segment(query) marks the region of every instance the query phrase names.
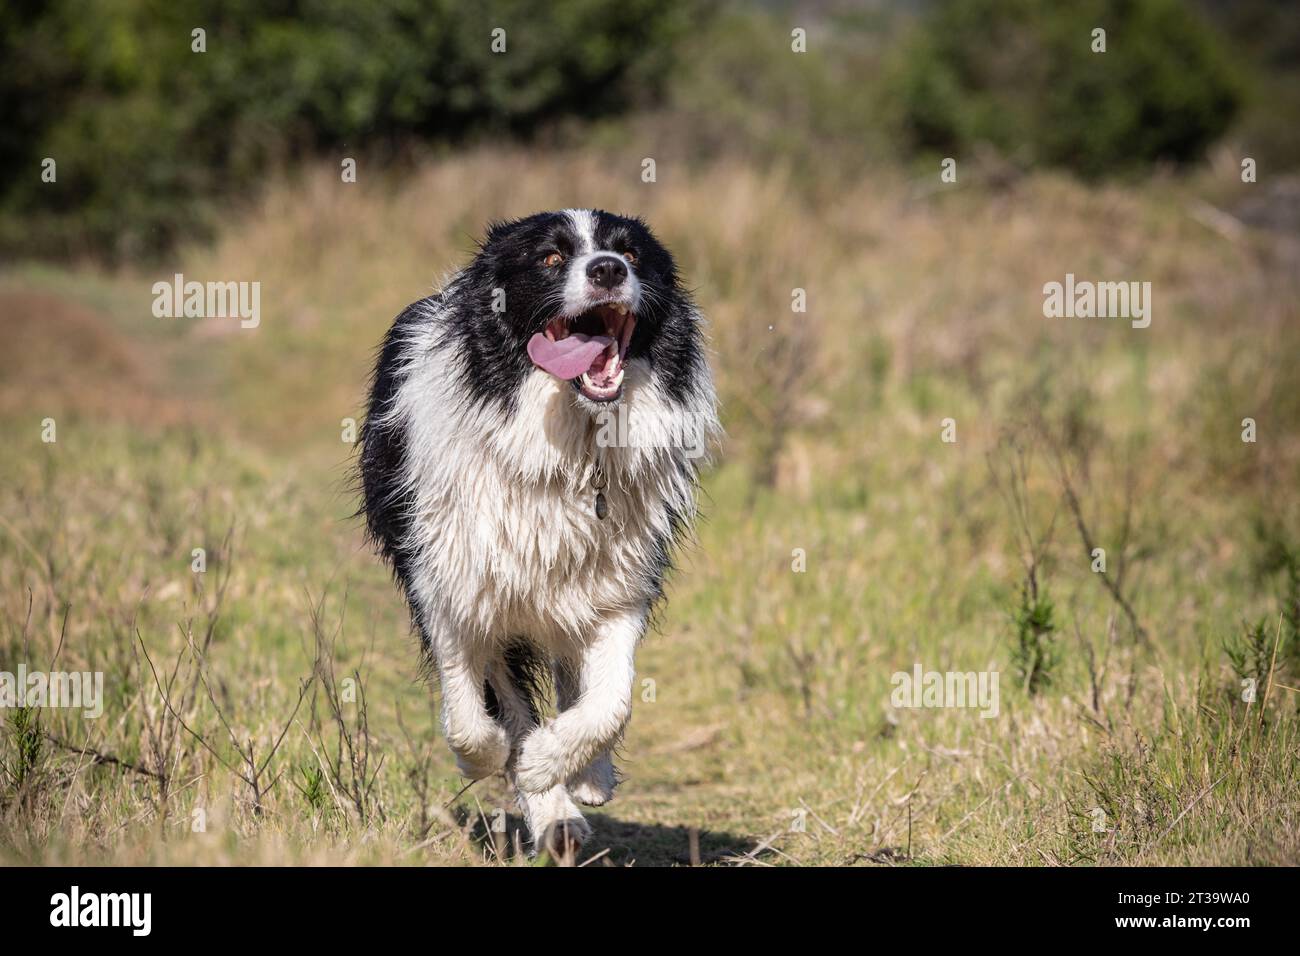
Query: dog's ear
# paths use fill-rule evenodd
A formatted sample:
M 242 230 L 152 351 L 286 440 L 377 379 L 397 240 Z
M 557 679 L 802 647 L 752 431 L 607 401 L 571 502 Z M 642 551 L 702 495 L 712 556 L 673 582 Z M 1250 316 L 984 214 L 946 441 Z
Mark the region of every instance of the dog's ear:
M 503 238 L 520 223 L 519 219 L 493 220 L 488 221 L 486 235 L 480 243 L 480 248 L 484 248 Z

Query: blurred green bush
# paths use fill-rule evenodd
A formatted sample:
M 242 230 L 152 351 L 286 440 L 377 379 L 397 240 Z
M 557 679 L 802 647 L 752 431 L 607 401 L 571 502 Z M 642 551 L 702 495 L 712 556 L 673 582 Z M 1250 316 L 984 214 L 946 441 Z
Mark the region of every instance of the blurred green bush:
M 984 142 L 1027 165 L 1055 165 L 1089 177 L 1104 176 L 1166 160 L 1181 163 L 1195 160 L 1232 122 L 1242 99 L 1241 83 L 1215 37 L 1189 4 L 1174 0 L 1082 0 L 1065 4 L 1043 0 L 939 0 L 926 14 L 887 70 L 898 125 L 910 148 L 955 155 Z M 1105 29 L 1105 52 L 1093 52 L 1093 29 Z
M 525 134 L 544 122 L 567 116 L 591 118 L 642 105 L 659 95 L 678 38 L 701 14 L 700 0 L 574 0 L 541 6 L 526 0 L 366 0 L 119 0 L 94 4 L 77 0 L 6 0 L 0 7 L 0 98 L 7 119 L 0 127 L 0 247 L 27 253 L 145 255 L 165 249 L 211 222 L 212 202 L 248 193 L 283 160 L 326 150 L 352 156 L 381 154 L 418 141 L 452 141 L 490 132 Z M 57 187 L 41 182 L 41 161 L 47 156 L 57 160 Z M 506 30 L 507 56 L 491 51 L 492 30 Z M 193 29 L 206 30 L 206 53 L 191 51 Z
M 310 155 L 388 160 L 413 148 L 554 130 L 556 141 L 583 145 L 651 143 L 660 154 L 691 158 L 732 153 L 789 167 L 794 182 L 818 188 L 873 164 L 965 154 L 986 144 L 1023 167 L 1057 165 L 1089 178 L 1143 171 L 1154 163 L 1195 161 L 1231 124 L 1248 89 L 1256 93 L 1238 129 L 1254 151 L 1279 169 L 1299 161 L 1293 92 L 1300 47 L 1293 17 L 1261 0 L 932 0 L 898 5 L 827 0 L 811 5 L 775 0 L 758 5 L 722 0 L 480 0 L 104 0 L 2 0 L 0 15 L 0 251 L 42 255 L 151 256 L 204 233 L 231 202 L 250 196 L 278 169 Z M 58 161 L 58 187 L 41 183 L 41 160 Z M 491 32 L 506 29 L 507 56 L 491 52 Z M 794 27 L 807 27 L 807 53 L 790 48 Z M 191 52 L 191 30 L 205 28 L 207 53 Z M 1107 52 L 1092 53 L 1092 30 L 1106 29 Z

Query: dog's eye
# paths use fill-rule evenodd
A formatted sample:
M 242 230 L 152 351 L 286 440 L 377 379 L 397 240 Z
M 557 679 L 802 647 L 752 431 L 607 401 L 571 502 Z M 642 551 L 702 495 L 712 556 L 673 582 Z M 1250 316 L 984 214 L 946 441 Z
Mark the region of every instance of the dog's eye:
M 543 263 L 545 266 L 553 268 L 558 266 L 564 261 L 564 257 L 559 252 L 552 252 L 544 258 Z
M 629 250 L 624 252 L 623 253 L 623 257 L 631 264 L 635 264 L 638 257 L 634 251 Z

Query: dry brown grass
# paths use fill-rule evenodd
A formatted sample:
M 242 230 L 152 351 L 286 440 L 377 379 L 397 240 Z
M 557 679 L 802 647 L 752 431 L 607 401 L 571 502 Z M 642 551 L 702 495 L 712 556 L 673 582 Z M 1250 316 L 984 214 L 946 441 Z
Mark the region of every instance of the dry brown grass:
M 1221 644 L 1257 616 L 1277 620 L 1281 578 L 1259 565 L 1268 541 L 1299 542 L 1300 402 L 1294 388 L 1300 255 L 1292 238 L 1249 230 L 1230 240 L 1189 213 L 1196 188 L 1184 180 L 1090 190 L 1051 175 L 997 183 L 974 170 L 950 193 L 876 169 L 814 182 L 735 160 L 697 168 L 661 161 L 658 184 L 640 183 L 638 155 L 480 151 L 430 163 L 392 183 L 362 165 L 360 184 L 344 186 L 330 167 L 278 185 L 233 218 L 220 240 L 149 272 L 7 275 L 8 303 L 37 294 L 113 317 L 99 354 L 125 353 L 159 395 L 46 336 L 42 360 L 88 384 L 56 447 L 36 440 L 46 393 L 8 379 L 0 590 L 6 621 L 0 661 L 49 659 L 70 604 L 62 661 L 105 670 L 112 690 L 107 716 L 94 724 L 47 712 L 44 729 L 137 764 L 165 708 L 133 635 L 160 661 L 198 668 L 178 623 L 207 621 L 215 590 L 188 570 L 192 546 L 231 576 L 204 665 L 213 689 L 178 711 L 223 757 L 172 725 L 166 799 L 153 778 L 47 747 L 33 785 L 4 793 L 0 840 L 7 857 L 47 861 L 448 863 L 509 858 L 510 835 L 490 835 L 509 798 L 494 780 L 464 794 L 437 736 L 398 598 L 352 522 L 339 420 L 358 414 L 371 351 L 394 314 L 466 259 L 486 219 L 586 204 L 644 215 L 674 251 L 709 318 L 729 438 L 696 546 L 686 553 L 661 630 L 644 644 L 638 676 L 655 681 L 654 700 L 639 699 L 626 746 L 629 781 L 597 823 L 599 862 L 675 863 L 701 829 L 703 859 L 816 863 L 1295 863 L 1300 846 L 1295 697 L 1275 690 L 1264 721 L 1239 699 Z M 1056 608 L 1058 660 L 1049 689 L 1032 696 L 1016 685 L 1011 656 L 1023 541 L 989 470 L 1014 439 L 1033 451 L 1024 489 L 1036 527 L 1059 515 L 1040 572 Z M 374 790 L 359 801 L 329 775 L 315 798 L 305 773 L 330 766 L 340 727 L 319 682 L 292 721 L 301 680 L 318 671 L 317 632 L 333 633 L 346 602 L 332 673 L 359 676 L 365 695 Z M 260 329 L 148 317 L 149 283 L 179 270 L 191 277 L 262 281 Z M 1041 286 L 1070 272 L 1082 278 L 1151 280 L 1156 314 L 1146 331 L 1115 320 L 1044 320 Z M 890 676 L 920 660 L 927 669 L 1001 671 L 1001 716 L 989 721 L 956 709 L 893 711 Z M 1071 476 L 1088 531 L 1104 543 L 1150 645 L 1134 641 L 1123 611 L 1094 574 L 1063 496 L 1062 474 Z M 290 727 L 267 772 L 279 781 L 254 805 L 220 715 L 262 755 Z M 118 410 L 156 402 L 182 407 L 187 426 Z M 1259 443 L 1239 441 L 1244 416 L 1259 421 Z M 957 444 L 939 442 L 941 419 L 957 420 Z M 793 288 L 807 289 L 808 313 L 790 312 Z M 791 572 L 792 549 L 806 550 L 808 572 Z M 1112 822 L 1104 834 L 1088 825 L 1097 806 Z M 191 832 L 193 810 L 206 810 L 207 833 Z M 76 391 L 66 378 L 50 378 L 57 396 Z

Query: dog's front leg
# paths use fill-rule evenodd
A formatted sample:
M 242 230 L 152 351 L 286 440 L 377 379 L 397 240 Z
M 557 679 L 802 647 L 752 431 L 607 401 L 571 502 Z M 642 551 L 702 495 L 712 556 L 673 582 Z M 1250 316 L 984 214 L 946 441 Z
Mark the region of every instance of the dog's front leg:
M 553 721 L 532 731 L 523 743 L 516 765 L 516 777 L 519 788 L 537 793 L 564 783 L 583 770 L 596 758 L 616 742 L 630 716 L 634 668 L 634 651 L 646 625 L 647 608 L 641 607 L 611 613 L 596 628 L 582 651 L 578 665 L 580 696 L 572 706 L 558 714 Z
M 430 631 L 434 636 L 434 652 L 437 663 L 443 702 L 442 718 L 445 737 L 456 758 L 460 773 L 472 779 L 479 779 L 503 771 L 510 753 L 510 740 L 506 731 L 488 712 L 485 694 L 485 683 L 488 655 L 485 648 L 472 645 L 450 628 Z
M 568 781 L 568 789 L 574 799 L 587 806 L 601 806 L 612 799 L 618 780 L 610 749 L 602 751 L 582 770 Z M 557 709 L 562 712 L 574 706 L 582 695 L 578 659 L 561 658 L 556 661 L 554 672 Z
M 545 850 L 558 859 L 571 861 L 592 831 L 563 785 L 541 792 L 529 792 L 518 787 L 513 768 L 508 763 L 506 769 L 507 778 L 517 791 L 518 803 L 524 815 L 534 853 Z M 503 657 L 499 656 L 488 665 L 488 680 L 495 697 L 500 720 L 515 747 L 519 746 L 540 722 L 526 687 L 520 684 Z

